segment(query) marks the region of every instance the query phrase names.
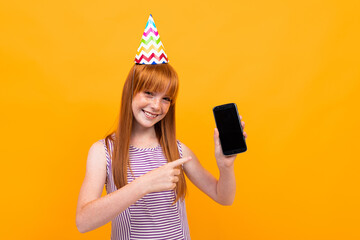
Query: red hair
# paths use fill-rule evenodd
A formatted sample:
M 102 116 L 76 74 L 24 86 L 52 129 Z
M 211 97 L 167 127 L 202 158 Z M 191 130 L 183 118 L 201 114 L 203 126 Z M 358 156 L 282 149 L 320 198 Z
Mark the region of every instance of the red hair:
M 161 92 L 166 91 L 171 100 L 169 109 L 166 115 L 162 120 L 155 124 L 156 135 L 168 162 L 176 160 L 180 158 L 177 144 L 175 124 L 175 105 L 178 89 L 178 77 L 176 71 L 168 64 L 161 64 L 157 65 L 134 65 L 130 70 L 123 88 L 119 120 L 117 129 L 106 137 L 105 141 L 109 150 L 108 139 L 112 142 L 114 147 L 112 154 L 112 171 L 116 187 L 119 189 L 127 184 L 127 167 L 131 168 L 129 160 L 129 153 L 130 137 L 132 129 L 133 118 L 132 105 L 132 97 L 142 91 Z M 181 168 L 179 180 L 175 189 L 176 195 L 175 203 L 179 198 L 184 199 L 186 192 L 186 183 L 183 171 Z M 115 132 L 115 138 L 112 136 Z

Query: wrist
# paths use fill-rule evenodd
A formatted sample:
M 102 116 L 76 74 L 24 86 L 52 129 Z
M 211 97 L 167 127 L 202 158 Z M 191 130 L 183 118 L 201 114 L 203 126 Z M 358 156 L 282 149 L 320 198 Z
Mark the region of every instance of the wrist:
M 221 174 L 233 173 L 234 171 L 234 162 L 232 162 L 232 163 L 228 165 L 226 164 L 222 164 L 218 166 L 220 173 Z
M 143 176 L 139 177 L 132 181 L 132 182 L 135 186 L 138 191 L 138 194 L 139 192 L 141 198 L 146 195 L 150 192 L 148 184 L 145 183 L 147 182 L 144 182 L 142 177 Z

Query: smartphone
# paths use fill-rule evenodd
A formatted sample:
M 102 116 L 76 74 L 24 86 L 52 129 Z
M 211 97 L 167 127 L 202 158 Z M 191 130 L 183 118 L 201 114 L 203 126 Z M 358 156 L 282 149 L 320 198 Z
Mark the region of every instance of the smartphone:
M 219 136 L 223 153 L 225 155 L 232 155 L 244 152 L 248 149 L 245 141 L 245 137 L 243 136 L 243 132 L 238 112 L 237 107 L 235 103 L 226 104 L 214 107 L 213 110 L 215 121 L 219 132 Z

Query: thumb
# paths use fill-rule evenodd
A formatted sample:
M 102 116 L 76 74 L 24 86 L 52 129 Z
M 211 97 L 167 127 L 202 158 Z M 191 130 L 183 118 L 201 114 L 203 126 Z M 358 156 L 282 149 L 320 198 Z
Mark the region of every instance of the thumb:
M 215 128 L 214 131 L 214 139 L 215 147 L 217 147 L 221 146 L 219 136 L 219 132 L 217 128 Z

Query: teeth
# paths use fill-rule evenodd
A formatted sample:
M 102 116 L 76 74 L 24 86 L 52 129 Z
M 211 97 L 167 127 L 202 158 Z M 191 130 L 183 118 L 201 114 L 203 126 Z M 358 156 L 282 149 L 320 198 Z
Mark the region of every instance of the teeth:
M 146 116 L 154 118 L 158 115 L 151 114 L 145 111 L 144 110 L 145 115 L 148 115 Z

